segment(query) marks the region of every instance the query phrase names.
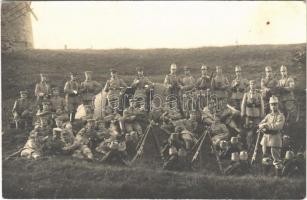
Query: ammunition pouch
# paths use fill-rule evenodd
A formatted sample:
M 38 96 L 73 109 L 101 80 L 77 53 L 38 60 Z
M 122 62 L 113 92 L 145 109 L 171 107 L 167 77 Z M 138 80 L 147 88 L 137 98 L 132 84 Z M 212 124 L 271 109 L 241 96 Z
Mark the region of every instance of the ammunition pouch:
M 260 104 L 258 103 L 253 103 L 255 102 L 251 103 L 247 103 L 246 106 L 250 108 L 259 108 L 260 106 Z

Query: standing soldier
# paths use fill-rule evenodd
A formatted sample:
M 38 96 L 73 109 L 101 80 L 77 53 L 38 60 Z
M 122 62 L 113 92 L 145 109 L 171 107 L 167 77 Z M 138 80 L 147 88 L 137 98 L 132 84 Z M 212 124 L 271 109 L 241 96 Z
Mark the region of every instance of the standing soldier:
M 59 88 L 58 87 L 54 87 L 53 89 L 52 87 L 52 95 L 50 99 L 51 105 L 51 110 L 52 112 L 56 112 L 57 109 L 60 109 L 64 111 L 65 107 L 65 102 L 64 98 L 60 96 Z
M 283 114 L 279 111 L 278 106 L 278 99 L 276 96 L 272 96 L 269 101 L 271 113 L 267 114 L 265 118 L 261 121 L 258 128 L 264 132 L 261 142 L 263 154 L 263 158 L 266 159 L 271 156 L 268 155 L 271 154 L 276 171 L 276 175 L 279 176 L 281 175 L 283 165 L 281 157 L 282 137 L 280 130 L 281 131 L 283 127 L 285 122 L 285 118 Z M 270 153 L 268 153 L 269 151 L 269 147 L 270 149 Z
M 278 87 L 280 92 L 280 105 L 282 105 L 282 110 L 286 117 L 286 121 L 288 124 L 289 126 L 296 118 L 296 109 L 294 93 L 293 92 L 295 85 L 294 81 L 292 77 L 288 76 L 287 71 L 287 67 L 282 65 L 280 68 L 281 78 L 278 83 Z M 289 133 L 287 134 L 290 134 L 290 132 L 288 131 Z
M 41 107 L 41 103 L 44 98 L 48 97 L 51 93 L 51 88 L 49 83 L 47 83 L 47 79 L 46 74 L 41 73 L 40 75 L 41 77 L 41 82 L 37 83 L 35 89 L 35 95 L 37 98 L 37 104 L 39 107 L 39 108 Z
M 82 101 L 84 105 L 91 105 L 92 107 L 94 100 L 95 95 L 101 88 L 101 84 L 96 81 L 93 81 L 92 78 L 92 71 L 86 71 L 84 72 L 85 76 L 85 81 L 81 83 L 80 91 L 82 94 Z
M 201 77 L 196 80 L 196 82 L 195 86 L 198 91 L 199 89 L 199 99 L 200 97 L 199 105 L 201 110 L 207 105 L 207 101 L 209 98 L 210 97 L 206 98 L 206 95 L 208 95 L 207 90 L 211 88 L 211 78 L 208 74 L 208 67 L 204 65 L 202 65 L 201 68 Z
M 137 101 L 137 104 L 144 105 L 146 109 L 147 107 L 145 104 L 147 97 L 148 92 L 150 92 L 147 90 L 153 87 L 154 83 L 150 81 L 148 77 L 144 76 L 143 68 L 142 67 L 138 67 L 137 69 L 136 67 L 137 72 L 137 76 L 134 80 L 131 86 L 131 87 L 135 89 L 134 97 Z
M 227 104 L 227 99 L 228 93 L 227 95 L 227 90 L 229 86 L 229 82 L 227 78 L 222 74 L 222 70 L 221 66 L 216 66 L 216 76 L 212 79 L 211 84 L 211 86 L 217 98 L 219 106 L 220 104 L 222 108 L 223 107 Z
M 79 104 L 79 94 L 80 86 L 78 82 L 77 81 L 77 77 L 75 73 L 70 73 L 71 76 L 71 80 L 66 82 L 64 88 L 64 92 L 66 95 L 66 104 L 69 117 L 71 122 L 74 121 L 77 108 Z
M 238 110 L 240 110 L 241 106 L 241 102 L 244 94 L 248 85 L 248 81 L 241 76 L 241 73 L 242 71 L 240 66 L 236 66 L 235 68 L 236 78 L 232 81 L 231 86 L 232 93 L 231 98 L 231 104 Z
M 194 88 L 195 80 L 193 76 L 192 76 L 190 72 L 190 68 L 186 66 L 184 66 L 184 74 L 182 77 L 182 81 L 181 79 L 182 84 L 183 102 L 183 109 L 188 112 L 186 117 L 188 117 L 189 113 L 193 108 L 194 106 L 194 102 L 192 90 Z
M 253 148 L 255 141 L 255 134 L 256 128 L 264 114 L 264 105 L 263 100 L 261 94 L 257 92 L 255 87 L 255 83 L 254 79 L 249 81 L 250 87 L 250 91 L 244 94 L 242 101 L 241 110 L 241 117 L 245 118 L 245 127 L 247 130 L 246 141 L 244 141 L 244 137 L 242 137 L 245 146 L 247 143 L 247 148 L 250 153 L 253 149 Z
M 167 89 L 167 96 L 166 96 L 169 106 L 170 109 L 176 109 L 177 111 L 178 107 L 180 111 L 182 115 L 183 115 L 181 107 L 180 96 L 180 90 L 183 88 L 182 83 L 180 79 L 176 74 L 177 70 L 177 68 L 176 64 L 172 63 L 170 69 L 170 73 L 165 77 L 164 84 Z
M 32 116 L 31 103 L 29 99 L 28 98 L 28 92 L 26 91 L 20 91 L 20 98 L 15 101 L 12 111 L 16 127 L 17 130 L 18 129 L 21 122 L 25 124 L 25 127 L 30 126 L 32 122 Z
M 272 95 L 276 95 L 276 90 L 278 83 L 278 82 L 273 75 L 272 69 L 270 66 L 266 66 L 265 69 L 266 77 L 261 79 L 261 83 L 262 97 L 263 95 L 265 113 L 267 113 L 269 112 L 269 108 L 268 103 L 269 99 Z
M 111 69 L 111 78 L 108 80 L 107 80 L 104 90 L 107 94 L 108 105 L 112 107 L 112 109 L 116 109 L 115 108 L 119 109 L 122 105 L 122 95 L 124 94 L 125 90 L 128 86 L 127 85 L 122 79 L 118 77 L 117 72 L 115 69 Z

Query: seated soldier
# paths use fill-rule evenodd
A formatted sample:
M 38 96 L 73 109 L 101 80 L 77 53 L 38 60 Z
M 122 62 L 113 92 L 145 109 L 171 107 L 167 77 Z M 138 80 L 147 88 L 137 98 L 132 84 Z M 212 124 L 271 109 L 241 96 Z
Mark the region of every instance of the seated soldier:
M 178 126 L 175 128 L 175 132 L 171 134 L 168 140 L 168 143 L 163 147 L 162 152 L 164 164 L 163 165 L 163 169 L 172 170 L 180 170 L 188 168 L 190 166 L 188 160 L 188 156 L 186 148 L 186 144 L 183 138 L 181 137 L 182 127 Z
M 221 149 L 220 152 L 220 158 L 223 159 L 227 159 L 227 160 L 231 158 L 232 153 L 238 152 L 239 153 L 242 149 L 242 142 L 241 144 L 238 137 L 231 137 L 230 143 L 226 142 L 228 141 L 222 140 L 221 139 L 220 143 L 219 147 Z
M 51 107 L 51 111 L 53 112 L 57 112 L 55 111 L 59 108 L 62 110 L 66 109 L 65 108 L 65 101 L 63 97 L 60 97 L 60 92 L 58 87 L 54 87 L 56 88 L 52 88 L 52 96 L 50 97 Z
M 130 103 L 129 107 L 124 110 L 122 119 L 124 123 L 125 129 L 127 133 L 130 133 L 134 131 L 137 132 L 138 136 L 140 136 L 143 134 L 141 125 L 139 123 L 137 119 L 138 111 L 134 106 L 135 106 L 135 101 L 134 99 L 130 99 L 129 102 Z
M 85 127 L 80 130 L 76 136 L 73 144 L 69 146 L 64 147 L 63 149 L 64 151 L 73 152 L 72 156 L 76 158 L 89 160 L 93 160 L 93 155 L 91 149 L 91 140 L 94 130 L 95 124 L 95 120 L 93 119 L 88 119 L 86 124 Z
M 56 118 L 61 117 L 64 121 L 68 121 L 69 119 L 69 118 L 66 111 L 65 112 L 65 108 L 64 110 L 60 107 L 56 108 L 56 109 L 54 113 L 52 113 L 52 117 L 54 120 L 54 122 Z
M 20 128 L 20 124 L 23 123 L 25 127 L 31 127 L 32 121 L 33 115 L 32 117 L 33 112 L 32 109 L 31 102 L 28 98 L 28 92 L 26 91 L 20 91 L 20 98 L 15 101 L 12 111 L 16 127 L 16 129 Z
M 54 126 L 53 118 L 52 114 L 50 110 L 50 102 L 46 101 L 43 101 L 42 104 L 42 110 L 38 110 L 38 111 L 36 115 L 37 116 L 44 115 L 44 116 L 48 123 L 48 125 L 50 128 Z M 40 122 L 38 117 L 35 121 L 34 119 L 34 127 L 39 126 Z
M 299 152 L 295 155 L 293 151 L 287 151 L 285 157 L 283 164 L 282 175 L 282 176 L 286 177 L 290 177 L 299 176 L 305 177 L 306 171 L 306 160 L 303 153 L 301 152 Z
M 24 147 L 21 152 L 21 157 L 25 157 L 31 159 L 31 158 L 36 159 L 37 159 L 44 154 L 44 152 L 47 140 L 52 137 L 51 136 L 52 132 L 49 126 L 48 125 L 48 121 L 44 114 L 40 114 L 39 117 L 40 122 L 38 126 L 37 126 L 31 131 L 28 139 Z

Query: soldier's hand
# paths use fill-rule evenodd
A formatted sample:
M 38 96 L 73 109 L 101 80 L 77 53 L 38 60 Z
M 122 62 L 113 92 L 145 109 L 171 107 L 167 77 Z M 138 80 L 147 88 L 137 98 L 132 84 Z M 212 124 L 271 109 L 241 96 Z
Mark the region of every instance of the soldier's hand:
M 264 129 L 268 127 L 266 123 L 261 124 L 259 125 L 259 129 Z
M 44 96 L 44 93 L 39 93 L 40 98 L 41 97 Z
M 79 93 L 75 90 L 73 90 L 73 93 L 75 94 Z

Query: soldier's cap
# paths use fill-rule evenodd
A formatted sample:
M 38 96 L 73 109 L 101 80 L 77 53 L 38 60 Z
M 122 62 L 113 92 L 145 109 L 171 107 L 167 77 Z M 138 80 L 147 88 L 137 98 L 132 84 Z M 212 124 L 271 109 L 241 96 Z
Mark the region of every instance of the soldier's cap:
M 295 156 L 293 151 L 287 151 L 285 155 L 285 159 L 288 160 L 290 160 L 294 158 L 294 156 Z
M 40 77 L 46 77 L 47 75 L 48 74 L 42 73 L 40 73 Z
M 91 71 L 86 71 L 84 72 L 86 76 L 87 75 L 94 73 Z
M 220 66 L 216 66 L 216 71 L 218 69 L 222 69 L 222 67 Z
M 245 151 L 241 151 L 239 156 L 240 160 L 247 160 L 248 158 L 248 153 Z
M 249 84 L 255 84 L 255 80 L 251 80 L 250 79 Z
M 77 76 L 77 73 L 75 72 L 70 72 L 70 75 L 73 76 Z
M 171 69 L 177 69 L 177 67 L 175 63 L 171 64 Z
M 136 67 L 136 71 L 139 72 L 144 70 L 144 68 L 142 67 Z
M 239 66 L 235 66 L 235 72 L 242 71 L 241 67 Z
M 191 69 L 187 66 L 184 66 L 184 71 L 187 71 Z
M 201 68 L 201 70 L 208 70 L 208 67 L 206 65 L 202 65 Z
M 20 95 L 27 95 L 28 93 L 28 91 L 20 91 Z
M 280 67 L 280 71 L 287 71 L 287 67 L 283 65 Z
M 110 72 L 113 73 L 117 73 L 117 70 L 112 68 L 111 70 L 110 68 Z
M 271 104 L 278 103 L 278 98 L 277 97 L 273 95 L 274 96 L 270 97 L 269 103 Z
M 265 69 L 266 72 L 270 72 L 269 71 L 271 72 L 272 70 L 271 66 L 266 66 Z
M 239 158 L 239 153 L 237 152 L 235 152 L 231 154 L 231 161 L 239 161 L 240 157 Z

